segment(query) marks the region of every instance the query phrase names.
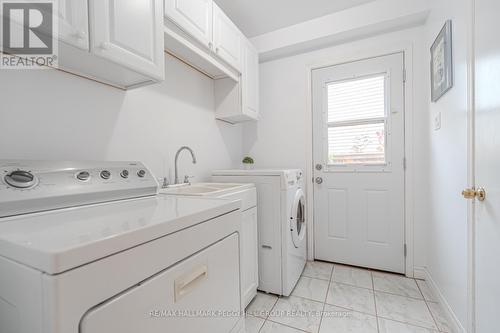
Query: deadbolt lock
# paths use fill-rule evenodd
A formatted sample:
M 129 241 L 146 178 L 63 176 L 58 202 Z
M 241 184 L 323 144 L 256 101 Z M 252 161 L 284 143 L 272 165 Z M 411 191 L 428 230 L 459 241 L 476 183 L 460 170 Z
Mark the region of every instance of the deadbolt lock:
M 469 188 L 462 191 L 462 196 L 466 199 L 471 199 L 471 200 L 476 198 L 480 201 L 484 201 L 486 198 L 486 192 L 484 188 L 479 188 L 477 189 L 473 188 Z
M 321 164 L 316 164 L 316 166 L 315 167 L 317 171 L 321 171 L 323 169 L 323 165 Z

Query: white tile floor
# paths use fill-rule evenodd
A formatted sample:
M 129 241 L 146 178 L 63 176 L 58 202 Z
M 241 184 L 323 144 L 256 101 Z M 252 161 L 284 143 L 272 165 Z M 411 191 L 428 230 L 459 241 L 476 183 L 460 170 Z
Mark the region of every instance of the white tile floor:
M 306 267 L 301 278 L 290 297 L 280 297 L 260 292 L 247 309 L 246 333 L 354 333 L 420 333 L 441 332 L 452 333 L 440 306 L 425 281 L 410 279 L 402 276 L 346 266 L 321 262 L 309 262 Z

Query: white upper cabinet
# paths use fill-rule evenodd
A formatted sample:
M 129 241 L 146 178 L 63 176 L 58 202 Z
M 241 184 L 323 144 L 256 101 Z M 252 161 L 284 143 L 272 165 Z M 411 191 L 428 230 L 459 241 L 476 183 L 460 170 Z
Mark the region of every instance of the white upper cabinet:
M 165 48 L 167 52 L 174 55 L 215 80 L 215 104 L 216 118 L 227 122 L 236 123 L 259 119 L 259 59 L 257 50 L 230 19 L 213 0 L 165 0 Z
M 220 79 L 215 81 L 215 98 L 216 118 L 231 123 L 238 123 L 255 120 L 259 120 L 259 63 L 258 54 L 251 42 L 246 39 L 242 46 L 242 59 L 243 61 L 241 75 L 238 83 L 236 84 L 229 79 Z
M 59 26 L 59 40 L 60 40 L 68 44 L 87 51 L 89 50 L 88 11 L 88 4 L 87 0 L 68 0 L 66 1 L 58 1 L 58 12 L 57 10 Z
M 165 0 L 165 16 L 171 20 L 182 29 L 208 48 L 212 47 L 213 15 L 213 0 Z
M 252 44 L 248 41 L 246 41 L 243 46 L 243 65 L 241 81 L 242 89 L 242 112 L 247 115 L 248 118 L 252 120 L 257 120 L 259 117 L 259 59 L 258 52 Z
M 163 7 L 162 0 L 89 0 L 90 9 L 91 43 L 91 52 L 94 54 L 143 74 L 159 80 L 164 80 L 164 55 L 163 32 Z
M 214 51 L 220 58 L 241 72 L 242 60 L 242 42 L 244 37 L 238 28 L 214 2 L 213 7 L 213 20 L 214 32 L 213 30 Z

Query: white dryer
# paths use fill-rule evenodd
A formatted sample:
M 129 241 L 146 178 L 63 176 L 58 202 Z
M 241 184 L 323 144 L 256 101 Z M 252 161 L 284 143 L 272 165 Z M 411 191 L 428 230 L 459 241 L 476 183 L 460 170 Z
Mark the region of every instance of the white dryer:
M 307 254 L 306 233 L 306 213 L 305 196 L 303 190 L 303 172 L 299 170 L 221 170 L 213 172 L 213 181 L 220 182 L 251 183 L 256 184 L 257 192 L 259 251 L 259 290 L 280 295 L 289 296 L 293 290 L 305 266 Z
M 241 202 L 231 200 L 205 199 L 156 195 L 158 185 L 152 174 L 141 163 L 115 162 L 70 162 L 12 161 L 0 160 L 0 333 L 129 333 L 146 332 L 221 333 L 240 332 L 244 319 L 239 317 L 243 309 L 241 305 L 240 266 Z

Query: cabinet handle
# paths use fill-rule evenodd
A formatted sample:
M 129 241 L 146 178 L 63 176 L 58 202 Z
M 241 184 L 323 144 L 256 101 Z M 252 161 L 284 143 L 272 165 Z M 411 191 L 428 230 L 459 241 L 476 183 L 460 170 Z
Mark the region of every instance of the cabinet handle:
M 179 278 L 174 281 L 174 290 L 175 288 L 174 302 L 177 302 L 190 292 L 201 282 L 207 278 L 208 274 L 208 266 L 204 265 L 197 268 L 191 272 L 184 276 Z

